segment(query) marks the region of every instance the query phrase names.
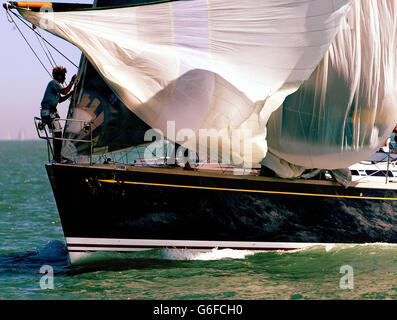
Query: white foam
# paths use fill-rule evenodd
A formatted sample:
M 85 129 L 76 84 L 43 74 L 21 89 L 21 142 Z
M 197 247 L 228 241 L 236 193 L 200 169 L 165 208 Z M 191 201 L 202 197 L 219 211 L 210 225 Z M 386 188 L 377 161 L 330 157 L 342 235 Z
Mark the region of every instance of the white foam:
M 282 251 L 278 251 L 278 253 L 282 254 L 295 253 L 293 252 L 303 251 L 307 251 L 312 250 L 318 248 L 324 248 L 326 252 L 328 252 L 338 250 L 342 250 L 357 247 L 368 247 L 385 248 L 397 248 L 397 244 L 393 243 L 375 242 L 377 243 L 363 243 L 361 244 L 357 243 L 357 244 L 353 243 L 351 244 L 347 243 L 341 244 L 337 243 L 333 244 L 314 244 L 311 246 L 309 246 L 295 250 Z
M 319 249 L 323 249 L 328 252 L 347 249 L 355 247 L 359 247 L 372 246 L 386 249 L 397 248 L 397 244 L 385 243 L 379 242 L 377 243 L 351 244 L 315 244 L 302 248 L 291 250 L 265 250 L 261 251 L 255 250 L 218 249 L 216 248 L 211 250 L 195 249 L 155 249 L 124 253 L 111 252 L 81 253 L 70 253 L 72 263 L 79 263 L 92 262 L 96 260 L 107 260 L 127 258 L 132 259 L 150 259 L 173 260 L 199 260 L 206 261 L 226 259 L 242 259 L 260 252 L 271 252 L 281 255 L 313 250 Z
M 162 253 L 164 259 L 177 260 L 213 260 L 228 259 L 226 258 L 233 259 L 243 259 L 248 256 L 257 253 L 257 251 L 245 250 L 223 249 L 217 249 L 215 248 L 210 251 L 197 250 L 191 249 L 164 249 Z

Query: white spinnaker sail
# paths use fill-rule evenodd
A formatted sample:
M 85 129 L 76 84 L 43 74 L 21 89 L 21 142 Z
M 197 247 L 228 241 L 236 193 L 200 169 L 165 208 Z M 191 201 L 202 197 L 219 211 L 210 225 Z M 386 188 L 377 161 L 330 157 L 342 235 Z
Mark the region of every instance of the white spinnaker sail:
M 283 105 L 272 114 L 267 124 L 267 136 L 269 151 L 262 164 L 266 165 L 283 177 L 299 176 L 306 168 L 315 168 L 334 169 L 347 167 L 362 160 L 368 159 L 385 141 L 389 137 L 397 122 L 397 0 L 355 0 L 329 50 L 316 70 L 300 89 L 286 99 Z
M 200 128 L 226 132 L 228 138 L 237 137 L 235 146 L 253 141 L 252 152 L 234 154 L 235 164 L 245 160 L 244 166 L 259 162 L 266 153 L 266 121 L 270 114 L 281 105 L 287 95 L 295 91 L 304 80 L 308 79 L 327 51 L 351 5 L 351 0 L 195 0 L 168 2 L 148 5 L 112 9 L 46 13 L 19 9 L 20 13 L 31 22 L 63 38 L 79 47 L 127 107 L 150 126 L 159 129 L 170 139 L 174 140 L 166 125 L 181 139 L 190 132 L 198 136 Z M 184 144 L 192 148 L 195 140 L 191 139 Z M 210 148 L 219 147 L 209 143 Z

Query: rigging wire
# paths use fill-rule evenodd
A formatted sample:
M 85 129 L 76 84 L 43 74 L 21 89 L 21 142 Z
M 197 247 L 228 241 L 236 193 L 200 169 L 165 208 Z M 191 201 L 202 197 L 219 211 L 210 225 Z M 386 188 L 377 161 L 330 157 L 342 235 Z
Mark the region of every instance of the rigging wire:
M 46 43 L 46 42 L 43 41 L 43 43 L 49 54 L 55 66 L 56 65 L 58 64 L 56 63 L 54 58 L 49 49 Z M 41 38 L 42 40 L 43 38 L 41 35 L 40 30 L 37 30 Z
M 37 39 L 46 56 L 49 61 L 49 62 L 53 68 L 57 65 L 53 56 L 48 48 L 46 44 L 38 35 L 39 33 L 40 37 L 41 35 L 39 30 L 37 30 L 38 34 L 37 34 L 35 33 Z M 34 28 L 35 30 L 35 27 Z
M 78 68 L 78 66 L 53 45 L 48 41 L 39 33 L 36 32 L 35 28 L 34 28 L 29 25 L 18 15 L 9 9 L 7 9 L 7 13 L 9 11 L 16 17 L 24 24 L 43 40 L 43 41 L 49 45 L 61 55 L 67 60 L 74 66 L 77 68 Z M 15 21 L 12 19 L 14 23 L 15 25 Z
M 42 43 L 43 42 L 39 40 L 41 39 L 37 36 L 36 32 L 35 34 L 37 39 L 40 45 L 43 50 L 43 51 L 47 58 L 51 66 L 54 68 L 55 66 L 53 63 L 53 62 L 50 58 Z
M 20 29 L 13 19 L 11 15 L 9 14 L 9 10 L 7 10 L 7 14 L 11 20 L 12 21 L 19 32 L 29 47 L 40 63 L 51 78 L 52 78 L 52 76 L 50 72 L 49 72 L 44 64 L 41 60 L 39 56 L 36 53 Z M 10 21 L 9 19 L 8 21 Z

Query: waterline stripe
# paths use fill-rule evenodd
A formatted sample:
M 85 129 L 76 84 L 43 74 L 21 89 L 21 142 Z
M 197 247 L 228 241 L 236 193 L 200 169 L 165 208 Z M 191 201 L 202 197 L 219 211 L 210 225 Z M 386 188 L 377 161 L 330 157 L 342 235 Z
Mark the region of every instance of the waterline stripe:
M 66 240 L 69 251 L 133 251 L 137 249 L 143 250 L 157 248 L 182 249 L 211 249 L 215 248 L 222 249 L 253 250 L 294 250 L 312 246 L 316 244 L 312 243 L 278 242 L 264 242 L 242 241 L 219 241 L 197 240 L 182 240 L 160 239 L 127 239 L 105 238 L 83 238 L 67 237 Z
M 138 185 L 143 185 L 165 187 L 197 189 L 211 190 L 226 191 L 242 192 L 259 193 L 270 194 L 293 195 L 305 196 L 324 197 L 341 198 L 356 199 L 379 200 L 384 200 L 397 201 L 397 198 L 375 197 L 371 197 L 342 195 L 322 194 L 303 193 L 293 192 L 273 191 L 261 190 L 239 189 L 230 188 L 208 187 L 200 186 L 178 185 L 169 184 L 149 183 L 145 182 L 125 181 L 121 181 L 121 183 L 131 184 Z M 120 183 L 120 181 L 109 179 L 101 179 L 97 181 L 108 183 Z

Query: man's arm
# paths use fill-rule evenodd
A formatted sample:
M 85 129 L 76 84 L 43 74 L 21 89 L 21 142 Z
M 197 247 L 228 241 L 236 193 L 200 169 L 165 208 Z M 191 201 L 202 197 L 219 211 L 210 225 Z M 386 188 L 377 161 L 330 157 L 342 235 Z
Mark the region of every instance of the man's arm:
M 67 100 L 74 92 L 75 91 L 72 91 L 67 94 L 63 96 L 60 96 L 59 98 L 59 103 L 61 103 Z
M 68 94 L 70 90 L 71 90 L 76 78 L 76 75 L 74 75 L 71 80 L 68 86 L 64 88 L 61 90 L 60 91 L 61 94 L 66 95 Z M 66 99 L 61 101 L 62 98 L 65 98 L 63 97 L 61 97 L 60 100 L 60 102 L 62 102 L 66 100 L 67 98 Z

